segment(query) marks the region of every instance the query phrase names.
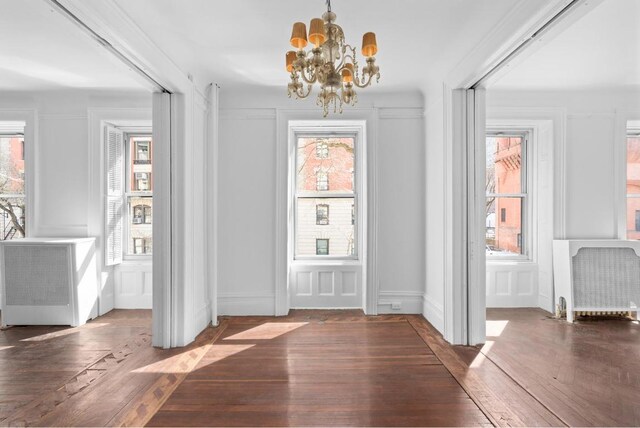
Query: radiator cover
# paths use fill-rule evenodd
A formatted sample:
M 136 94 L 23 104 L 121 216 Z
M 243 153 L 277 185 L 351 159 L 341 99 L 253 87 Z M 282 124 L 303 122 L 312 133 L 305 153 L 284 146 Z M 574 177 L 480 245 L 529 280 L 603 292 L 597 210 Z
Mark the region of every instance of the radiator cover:
M 557 304 L 566 303 L 567 321 L 573 321 L 575 311 L 596 312 L 636 311 L 640 300 L 640 241 L 616 240 L 555 240 L 553 249 L 555 298 Z
M 72 239 L 52 238 L 32 238 L 0 242 L 0 262 L 2 290 L 2 325 L 80 325 L 97 315 L 97 267 L 95 259 L 95 238 Z

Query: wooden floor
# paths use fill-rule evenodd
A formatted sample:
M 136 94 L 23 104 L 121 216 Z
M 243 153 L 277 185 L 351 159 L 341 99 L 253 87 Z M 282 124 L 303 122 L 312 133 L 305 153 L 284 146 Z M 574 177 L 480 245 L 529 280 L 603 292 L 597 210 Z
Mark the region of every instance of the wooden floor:
M 187 348 L 161 351 L 150 346 L 150 312 L 116 310 L 79 328 L 45 327 L 15 327 L 0 332 L 0 426 L 425 426 L 429 425 L 470 426 L 639 426 L 640 422 L 640 325 L 627 320 L 581 321 L 572 325 L 551 318 L 543 311 L 530 309 L 488 311 L 488 343 L 482 348 L 450 346 L 420 315 L 364 317 L 360 311 L 294 311 L 286 318 L 256 317 L 223 318 L 218 328 L 208 328 Z
M 490 309 L 487 313 L 488 323 L 487 342 L 477 363 L 485 356 L 487 365 L 497 365 L 556 416 L 563 424 L 573 426 L 640 426 L 640 326 L 638 321 L 602 317 L 584 318 L 573 324 L 552 318 L 550 314 L 538 309 Z M 469 353 L 470 348 L 459 348 L 463 352 L 467 352 L 467 358 L 478 358 Z

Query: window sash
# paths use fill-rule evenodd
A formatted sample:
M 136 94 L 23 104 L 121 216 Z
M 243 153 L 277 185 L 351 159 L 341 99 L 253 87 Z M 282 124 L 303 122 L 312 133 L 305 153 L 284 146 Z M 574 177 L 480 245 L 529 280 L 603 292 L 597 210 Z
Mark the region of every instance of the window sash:
M 528 221 L 529 215 L 529 201 L 528 186 L 529 170 L 528 166 L 529 152 L 529 132 L 517 132 L 498 133 L 497 129 L 486 133 L 486 138 L 521 138 L 521 143 L 520 184 L 520 193 L 506 193 L 486 192 L 486 199 L 493 198 L 519 198 L 521 201 L 520 230 L 519 237 L 521 254 L 487 254 L 486 258 L 490 260 L 527 260 L 530 258 L 529 253 L 528 243 L 530 228 Z M 496 229 L 502 221 L 500 212 L 496 211 L 495 215 Z M 509 213 L 506 213 L 505 223 L 509 221 Z
M 153 147 L 152 136 L 141 134 L 125 134 L 125 168 L 124 217 L 124 228 L 123 232 L 125 235 L 123 242 L 128 243 L 123 246 L 123 256 L 127 259 L 151 259 L 152 253 L 148 252 L 152 238 L 136 237 L 132 236 L 132 226 L 152 226 L 152 215 L 153 209 L 146 205 L 137 205 L 142 207 L 142 213 L 141 221 L 134 224 L 133 210 L 135 207 L 130 205 L 133 198 L 150 198 L 153 205 L 153 190 L 132 190 L 135 178 L 132 167 L 132 165 L 152 164 L 153 154 Z M 148 149 L 146 160 L 138 159 L 138 146 L 146 145 Z M 141 250 L 139 253 L 135 243 L 129 253 L 129 243 L 137 240 L 141 240 Z M 153 174 L 153 170 L 146 172 L 150 187 L 151 185 Z M 147 215 L 147 211 L 150 211 L 149 215 Z
M 327 261 L 334 260 L 338 261 L 343 260 L 359 260 L 359 256 L 357 251 L 359 239 L 358 212 L 358 181 L 357 168 L 359 168 L 358 161 L 358 144 L 360 136 L 356 133 L 350 132 L 341 133 L 331 132 L 321 133 L 294 133 L 292 185 L 294 190 L 294 199 L 293 240 L 294 244 L 293 255 L 294 260 L 318 260 Z M 298 208 L 300 199 L 336 199 L 339 198 L 354 198 L 354 220 L 352 224 L 354 232 L 353 247 L 353 254 L 344 256 L 318 255 L 298 255 L 297 241 L 298 231 Z M 341 192 L 331 193 L 329 184 L 328 190 L 304 191 L 298 190 L 298 170 L 299 166 L 298 161 L 299 140 L 303 138 L 353 138 L 353 155 L 352 188 L 352 192 Z M 317 188 L 318 178 L 316 174 L 316 190 Z M 327 185 L 329 177 L 327 172 Z
M 486 255 L 487 259 L 508 260 L 529 260 L 529 252 L 527 247 L 528 208 L 528 197 L 526 196 L 510 196 L 506 198 L 520 199 L 520 230 L 517 239 L 521 253 L 491 254 Z M 505 220 L 502 221 L 501 211 L 495 210 L 495 228 L 497 229 L 501 223 L 505 223 L 509 222 L 510 216 L 509 212 L 505 212 L 506 216 Z M 491 196 L 487 196 L 486 200 L 494 197 Z M 493 202 L 496 203 L 495 198 Z M 503 196 L 502 199 L 506 199 Z M 505 209 L 502 206 L 501 209 Z

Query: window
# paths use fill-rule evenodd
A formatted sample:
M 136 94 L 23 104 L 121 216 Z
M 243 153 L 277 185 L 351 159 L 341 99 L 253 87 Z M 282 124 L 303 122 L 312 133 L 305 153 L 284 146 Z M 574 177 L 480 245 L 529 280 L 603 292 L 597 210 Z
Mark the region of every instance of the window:
M 329 239 L 316 239 L 316 255 L 329 255 Z
M 329 155 L 329 147 L 327 141 L 322 140 L 318 140 L 316 144 L 316 157 L 319 159 L 328 159 Z
M 499 133 L 488 133 L 486 141 L 486 245 L 487 255 L 491 257 L 520 256 L 526 254 L 524 243 L 526 239 L 525 215 L 528 199 L 526 187 L 527 167 L 526 169 L 527 149 L 526 132 L 520 133 L 513 133 L 506 135 Z M 496 213 L 499 213 L 499 219 L 496 219 Z
M 329 256 L 333 258 L 357 258 L 356 219 L 353 207 L 357 196 L 352 178 L 352 172 L 355 166 L 355 144 L 356 138 L 353 133 L 341 133 L 332 132 L 330 137 L 322 133 L 296 136 L 295 183 L 294 203 L 295 207 L 294 239 L 295 243 L 294 255 L 296 259 L 319 256 Z M 316 155 L 327 151 L 330 153 L 330 159 Z
M 144 255 L 151 254 L 151 249 L 152 247 L 150 238 L 133 238 L 133 254 L 138 255 Z
M 329 189 L 328 173 L 324 171 L 317 171 L 316 176 L 316 190 L 319 191 L 328 191 Z
M 630 129 L 627 134 L 626 145 L 627 143 L 626 156 L 626 190 L 627 212 L 626 228 L 627 234 L 627 239 L 640 239 L 640 130 Z
M 151 206 L 147 205 L 137 205 L 133 207 L 132 220 L 132 224 L 151 224 Z
M 25 167 L 24 154 L 24 137 L 21 135 L 0 135 L 0 240 L 7 240 L 26 237 L 25 210 L 25 190 L 24 171 Z
M 128 220 L 125 232 L 129 236 L 123 241 L 129 243 L 128 248 L 125 248 L 125 255 L 152 255 L 152 208 L 153 204 L 152 191 L 152 142 L 149 136 L 136 136 L 126 136 L 126 151 L 128 158 L 126 165 L 126 175 L 127 179 L 125 196 L 128 209 Z
M 319 225 L 329 225 L 329 205 L 325 204 L 318 204 L 320 205 L 316 205 L 316 224 Z

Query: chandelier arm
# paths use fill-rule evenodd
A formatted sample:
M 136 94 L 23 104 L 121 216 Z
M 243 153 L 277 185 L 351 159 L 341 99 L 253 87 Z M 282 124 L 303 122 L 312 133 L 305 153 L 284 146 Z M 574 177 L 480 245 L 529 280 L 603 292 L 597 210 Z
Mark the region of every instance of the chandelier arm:
M 369 74 L 368 77 L 364 83 L 360 83 L 360 79 L 356 76 L 354 76 L 354 80 L 353 81 L 354 85 L 360 88 L 365 88 L 371 84 L 373 77 L 373 75 Z M 365 77 L 364 75 L 363 78 Z
M 300 74 L 302 78 L 306 83 L 311 84 L 315 83 L 316 82 L 318 77 L 316 71 L 310 71 L 309 68 L 305 68 L 300 71 Z M 310 77 L 307 77 L 307 71 L 310 75 Z
M 310 94 L 312 89 L 312 85 L 310 84 L 309 83 L 307 92 L 308 93 L 304 94 L 304 89 L 301 87 L 297 93 L 298 98 L 302 99 L 307 98 Z

